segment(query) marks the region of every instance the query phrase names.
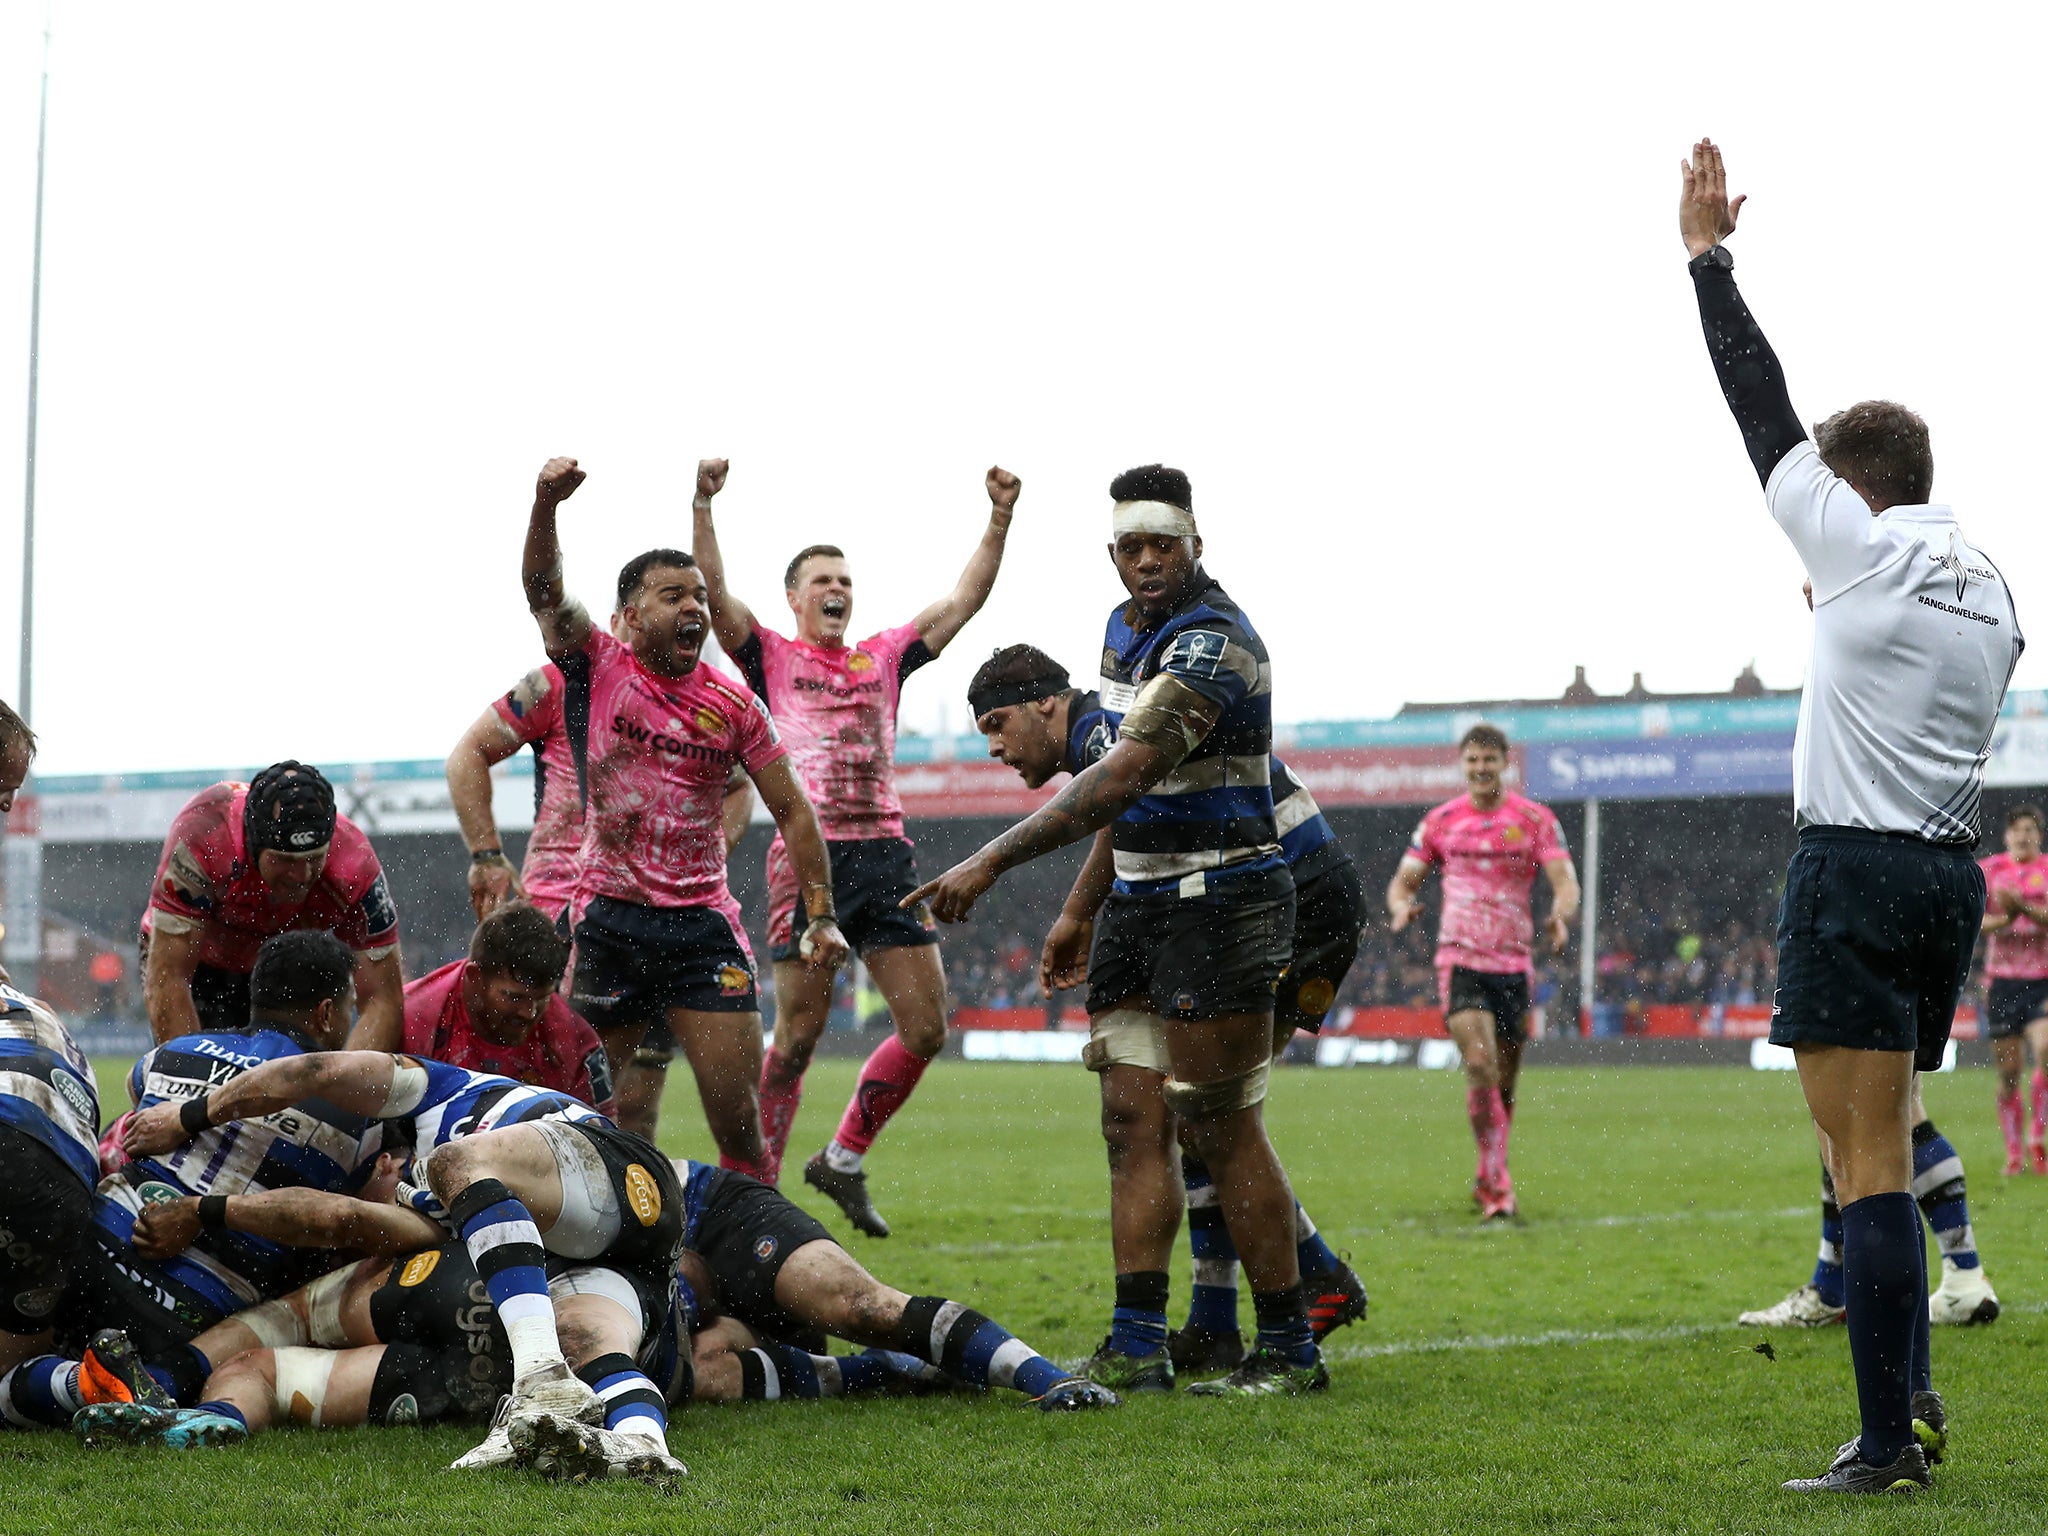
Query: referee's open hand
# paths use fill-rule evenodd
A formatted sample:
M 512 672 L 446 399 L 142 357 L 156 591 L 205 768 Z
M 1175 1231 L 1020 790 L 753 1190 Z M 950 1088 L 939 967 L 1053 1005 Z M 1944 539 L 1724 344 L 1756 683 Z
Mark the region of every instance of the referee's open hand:
M 1721 150 L 1704 137 L 1695 145 L 1691 161 L 1681 161 L 1682 189 L 1680 208 L 1680 230 L 1689 255 L 1696 257 L 1725 240 L 1735 231 L 1740 208 L 1747 195 L 1728 199 L 1727 180 Z

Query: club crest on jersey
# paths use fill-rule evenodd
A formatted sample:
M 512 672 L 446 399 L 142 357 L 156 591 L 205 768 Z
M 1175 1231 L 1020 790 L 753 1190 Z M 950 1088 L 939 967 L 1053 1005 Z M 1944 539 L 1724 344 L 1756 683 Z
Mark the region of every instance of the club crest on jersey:
M 696 711 L 695 723 L 699 731 L 709 736 L 727 730 L 729 724 L 728 718 L 716 709 L 708 705 L 700 705 Z
M 735 963 L 726 963 L 719 968 L 718 982 L 721 995 L 728 997 L 744 996 L 750 990 L 751 978 L 745 968 Z
M 398 1278 L 401 1287 L 415 1287 L 423 1283 L 432 1273 L 437 1266 L 440 1258 L 440 1250 L 428 1250 L 413 1255 L 402 1268 Z
M 641 1164 L 633 1163 L 626 1169 L 624 1180 L 628 1204 L 639 1224 L 644 1227 L 653 1227 L 660 1218 L 662 1205 L 660 1189 L 652 1175 Z
M 778 1248 L 778 1242 L 774 1236 L 762 1236 L 753 1246 L 752 1252 L 757 1260 L 764 1263 L 772 1259 Z
M 875 662 L 872 657 L 863 652 L 856 650 L 849 657 L 846 664 L 847 670 L 852 673 L 863 673 L 873 670 Z
M 1504 842 L 1511 845 L 1518 843 L 1523 840 L 1524 834 L 1521 828 L 1517 825 L 1510 824 L 1502 829 L 1501 835 Z
M 62 1294 L 63 1287 L 49 1287 L 16 1293 L 12 1301 L 13 1308 L 25 1318 L 38 1320 L 53 1312 Z

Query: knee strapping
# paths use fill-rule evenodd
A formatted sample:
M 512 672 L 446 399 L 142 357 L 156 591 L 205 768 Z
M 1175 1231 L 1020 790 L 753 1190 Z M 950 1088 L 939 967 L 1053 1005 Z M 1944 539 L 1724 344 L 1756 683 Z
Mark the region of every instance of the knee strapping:
M 307 1344 L 312 1341 L 306 1323 L 285 1299 L 274 1299 L 246 1309 L 234 1316 L 234 1320 L 246 1327 L 254 1334 L 260 1346 L 275 1350 Z
M 1168 1108 L 1182 1119 L 1196 1121 L 1216 1118 L 1254 1107 L 1263 1101 L 1268 1087 L 1269 1063 L 1262 1063 L 1247 1072 L 1208 1083 L 1192 1084 L 1170 1077 L 1161 1091 Z
M 308 1343 L 327 1348 L 338 1348 L 348 1343 L 342 1319 L 342 1307 L 353 1266 L 330 1273 L 311 1283 L 306 1289 L 308 1308 Z
M 331 1350 L 300 1347 L 288 1347 L 273 1350 L 275 1376 L 274 1403 L 279 1416 L 315 1427 L 322 1425 L 326 1391 L 336 1358 Z

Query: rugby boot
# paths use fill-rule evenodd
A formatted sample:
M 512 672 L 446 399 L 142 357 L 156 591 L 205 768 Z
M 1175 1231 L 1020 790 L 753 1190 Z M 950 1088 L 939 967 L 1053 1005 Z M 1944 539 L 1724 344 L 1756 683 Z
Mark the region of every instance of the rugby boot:
M 804 1181 L 834 1201 L 851 1224 L 864 1234 L 878 1238 L 888 1238 L 891 1229 L 874 1205 L 868 1191 L 865 1172 L 846 1173 L 831 1168 L 822 1150 L 804 1165 Z
M 1174 1371 L 1191 1375 L 1211 1375 L 1229 1371 L 1244 1359 L 1245 1349 L 1242 1334 L 1235 1330 L 1226 1333 L 1190 1324 L 1169 1334 L 1168 1350 Z
M 515 1418 L 508 1432 L 515 1462 L 556 1480 L 580 1484 L 611 1479 L 633 1480 L 664 1488 L 688 1473 L 685 1465 L 670 1454 L 664 1441 L 607 1429 L 546 1411 Z
M 80 1397 L 89 1405 L 138 1403 L 159 1409 L 174 1409 L 177 1405 L 169 1393 L 149 1374 L 127 1334 L 119 1328 L 104 1329 L 93 1335 L 79 1364 L 78 1389 Z
M 1927 1390 L 1913 1393 L 1911 1409 L 1915 1436 L 1924 1452 L 1930 1467 L 1943 1461 L 1947 1439 L 1947 1426 L 1944 1402 L 1937 1391 Z
M 1299 1395 L 1327 1389 L 1330 1378 L 1319 1349 L 1312 1364 L 1298 1367 L 1291 1365 L 1275 1351 L 1261 1347 L 1253 1350 L 1237 1368 L 1224 1378 L 1190 1385 L 1188 1395 L 1219 1396 Z
M 179 1450 L 236 1444 L 248 1437 L 247 1427 L 234 1418 L 201 1409 L 166 1408 L 134 1401 L 97 1403 L 80 1409 L 73 1417 L 71 1429 L 85 1447 L 104 1448 L 116 1445 L 155 1445 Z
M 1894 1461 L 1883 1467 L 1874 1467 L 1862 1460 L 1860 1438 L 1843 1445 L 1826 1473 L 1817 1478 L 1788 1480 L 1781 1486 L 1788 1491 L 1862 1494 L 1912 1491 L 1918 1488 L 1930 1487 L 1932 1482 L 1925 1453 L 1917 1441 L 1909 1442 Z
M 1816 1328 L 1840 1324 L 1845 1320 L 1845 1307 L 1827 1303 L 1811 1283 L 1801 1286 L 1773 1306 L 1740 1314 L 1737 1325 L 1748 1327 Z
M 509 1394 L 498 1399 L 489 1430 L 484 1440 L 450 1464 L 450 1470 L 469 1470 L 508 1465 L 514 1460 L 514 1452 L 508 1435 L 513 1401 Z
M 1072 1412 L 1120 1406 L 1120 1400 L 1114 1392 L 1105 1386 L 1079 1377 L 1069 1377 L 1052 1385 L 1036 1401 L 1042 1412 Z
M 1320 1345 L 1328 1334 L 1353 1322 L 1365 1319 L 1368 1308 L 1368 1296 L 1362 1280 L 1348 1264 L 1341 1261 L 1332 1269 L 1305 1274 L 1301 1278 L 1308 1305 L 1309 1318 L 1316 1342 Z
M 1941 1284 L 1929 1297 L 1929 1319 L 1935 1325 L 1966 1326 L 1991 1323 L 2000 1315 L 2000 1304 L 1980 1264 L 1963 1270 L 1944 1257 Z
M 1084 1363 L 1081 1374 L 1089 1381 L 1126 1395 L 1139 1393 L 1172 1392 L 1175 1386 L 1175 1368 L 1169 1349 L 1162 1348 L 1147 1356 L 1138 1357 L 1113 1349 L 1109 1337 L 1105 1338 L 1095 1353 Z
M 2033 1172 L 2037 1175 L 2048 1175 L 2048 1142 L 2033 1141 L 2030 1145 Z
M 2026 1161 L 2021 1151 L 2015 1148 L 2009 1151 L 2003 1170 L 2003 1176 L 2008 1177 L 2022 1176 L 2026 1171 Z

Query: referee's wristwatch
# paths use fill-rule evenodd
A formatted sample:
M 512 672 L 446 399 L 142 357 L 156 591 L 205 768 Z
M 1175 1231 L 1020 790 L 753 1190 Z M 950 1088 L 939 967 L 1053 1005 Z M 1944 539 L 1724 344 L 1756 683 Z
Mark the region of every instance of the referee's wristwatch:
M 1734 264 L 1732 253 L 1724 246 L 1718 243 L 1689 261 L 1688 268 L 1691 273 L 1698 275 L 1712 270 L 1731 271 Z

